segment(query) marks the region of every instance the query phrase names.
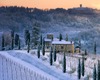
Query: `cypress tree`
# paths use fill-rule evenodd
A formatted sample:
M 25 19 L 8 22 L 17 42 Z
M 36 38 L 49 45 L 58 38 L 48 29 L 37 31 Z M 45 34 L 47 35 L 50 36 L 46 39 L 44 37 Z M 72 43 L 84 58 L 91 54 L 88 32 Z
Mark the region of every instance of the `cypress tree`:
M 56 60 L 56 47 L 54 50 L 54 63 Z
M 30 41 L 28 40 L 27 52 L 29 53 L 30 49 Z
M 19 51 L 21 46 L 20 45 L 20 40 L 19 38 L 18 45 L 18 47 Z
M 14 37 L 14 31 L 11 31 L 11 37 L 15 38 Z
M 66 57 L 64 52 L 63 63 L 63 73 L 66 73 Z
M 51 39 L 53 42 L 53 35 Z
M 40 37 L 40 44 L 42 47 L 42 34 Z
M 25 30 L 25 43 L 27 46 L 28 42 L 28 36 L 29 30 Z
M 68 41 L 68 35 L 66 33 L 66 41 Z
M 14 47 L 14 31 L 11 31 L 11 39 L 12 37 L 11 42 L 11 49 L 15 48 Z
M 94 65 L 93 74 L 93 80 L 96 80 L 96 65 Z
M 28 40 L 30 44 L 30 32 L 28 32 L 27 35 L 27 42 Z
M 81 52 L 81 40 L 79 40 L 79 49 L 80 47 L 79 52 L 80 54 Z
M 96 48 L 97 46 L 95 41 L 94 46 L 94 53 L 96 56 Z
M 15 36 L 15 45 L 18 46 L 19 39 L 19 35 L 17 33 Z
M 14 41 L 12 37 L 11 42 L 11 49 L 15 48 L 14 47 Z
M 84 57 L 82 57 L 82 76 L 84 76 L 85 69 L 84 64 Z
M 100 80 L 100 61 L 98 59 L 98 68 L 97 72 L 98 70 L 97 75 L 97 80 Z
M 87 50 L 85 48 L 85 55 L 87 55 Z
M 52 47 L 51 46 L 50 55 L 50 65 L 54 64 L 53 63 L 52 51 Z
M 37 54 L 38 58 L 40 58 L 40 44 L 38 47 Z
M 62 39 L 62 34 L 59 34 L 59 40 L 60 42 L 63 38 Z
M 38 44 L 39 40 L 40 35 L 39 37 L 40 31 L 40 23 L 36 22 L 35 23 L 34 25 L 33 23 L 32 32 L 32 38 L 31 38 L 33 46 L 32 47 L 36 48 Z
M 42 53 L 44 57 L 45 54 L 45 40 L 43 38 L 42 47 Z
M 78 69 L 78 79 L 81 79 L 81 65 L 80 60 L 79 58 Z
M 4 35 L 2 35 L 2 49 L 3 51 L 5 46 L 4 39 Z

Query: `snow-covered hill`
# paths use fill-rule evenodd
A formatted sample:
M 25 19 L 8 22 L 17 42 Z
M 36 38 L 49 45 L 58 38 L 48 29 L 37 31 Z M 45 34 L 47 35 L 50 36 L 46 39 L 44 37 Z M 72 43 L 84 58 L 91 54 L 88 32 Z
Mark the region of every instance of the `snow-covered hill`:
M 100 20 L 100 11 L 98 10 L 92 10 L 93 14 L 70 14 L 68 10 L 62 9 L 56 9 L 46 10 L 46 11 L 34 8 L 35 9 L 26 8 L 22 7 L 18 8 L 20 7 L 1 7 L 0 10 L 0 30 L 5 32 L 10 30 L 14 30 L 16 32 L 21 33 L 21 37 L 22 36 L 25 29 L 33 30 L 32 29 L 33 25 L 36 21 L 37 22 L 41 25 L 40 26 L 41 33 L 45 35 L 47 33 L 54 33 L 55 38 L 56 37 L 60 34 L 58 33 L 62 33 L 64 38 L 65 38 L 65 35 L 68 34 L 70 40 L 75 40 L 81 39 L 82 41 L 82 49 L 88 49 L 89 52 L 93 52 L 93 44 L 95 40 L 97 43 L 97 51 L 99 54 L 100 44 L 99 42 L 100 38 Z
M 70 80 L 78 80 L 77 77 L 78 61 L 79 57 L 81 59 L 82 56 L 80 54 L 66 55 L 66 73 L 63 73 L 62 70 L 62 65 L 61 61 L 63 60 L 63 55 L 57 53 L 57 58 L 56 62 L 55 63 L 54 61 L 52 66 L 50 66 L 49 61 L 49 57 L 50 53 L 48 52 L 45 53 L 45 56 L 42 55 L 42 52 L 40 58 L 37 58 L 37 50 L 31 50 L 28 54 L 26 50 L 12 50 L 10 51 L 0 51 L 0 80 L 67 80 L 65 79 Z M 88 55 L 86 60 L 84 61 L 85 65 L 85 75 L 83 78 L 82 75 L 80 80 L 89 80 L 93 80 L 93 70 L 94 64 L 98 65 L 98 61 L 100 57 L 100 55 L 95 56 L 93 55 Z M 87 75 L 90 78 L 88 79 L 87 79 Z
M 1 51 L 0 54 L 0 73 L 1 71 L 0 76 L 0 80 L 67 80 L 65 79 L 70 80 L 77 80 L 77 76 L 71 75 L 70 75 L 67 73 L 63 74 L 65 73 L 61 73 L 63 72 L 58 69 L 54 67 L 56 66 L 51 66 L 48 64 L 50 63 L 37 58 L 37 56 L 35 55 L 31 56 L 33 55 L 27 53 L 26 51 L 20 50 L 18 51 L 14 50 L 12 51 L 3 51 L 5 52 Z

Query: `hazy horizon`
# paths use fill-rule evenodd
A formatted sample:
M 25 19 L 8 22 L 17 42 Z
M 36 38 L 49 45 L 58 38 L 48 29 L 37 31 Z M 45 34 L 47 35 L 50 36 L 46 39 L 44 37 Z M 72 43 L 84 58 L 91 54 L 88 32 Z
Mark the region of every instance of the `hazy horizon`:
M 83 7 L 88 7 L 93 8 L 100 9 L 100 4 L 99 6 L 100 2 L 100 1 L 88 0 L 89 1 L 85 0 L 84 1 L 80 0 L 73 0 L 75 1 L 71 0 L 70 1 L 64 0 L 29 0 L 31 1 L 27 0 L 4 0 L 6 1 L 1 0 L 0 2 L 0 6 L 19 6 L 20 8 L 20 6 L 32 8 L 47 9 L 63 8 L 66 9 L 75 7 L 79 7 L 80 3 L 81 5 L 82 3 Z

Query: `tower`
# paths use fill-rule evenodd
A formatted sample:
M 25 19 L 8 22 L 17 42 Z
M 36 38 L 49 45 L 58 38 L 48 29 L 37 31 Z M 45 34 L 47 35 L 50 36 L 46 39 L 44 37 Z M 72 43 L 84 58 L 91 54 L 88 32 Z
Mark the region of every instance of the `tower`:
M 82 8 L 82 4 L 80 4 L 80 8 Z

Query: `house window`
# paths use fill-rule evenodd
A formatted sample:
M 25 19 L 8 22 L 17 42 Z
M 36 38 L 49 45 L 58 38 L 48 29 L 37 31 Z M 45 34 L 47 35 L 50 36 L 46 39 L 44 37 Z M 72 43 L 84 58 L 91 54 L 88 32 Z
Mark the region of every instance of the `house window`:
M 71 53 L 71 51 L 68 51 L 68 53 Z
M 49 49 L 49 46 L 47 46 L 47 49 Z
M 65 47 L 61 46 L 61 50 L 62 49 Z

